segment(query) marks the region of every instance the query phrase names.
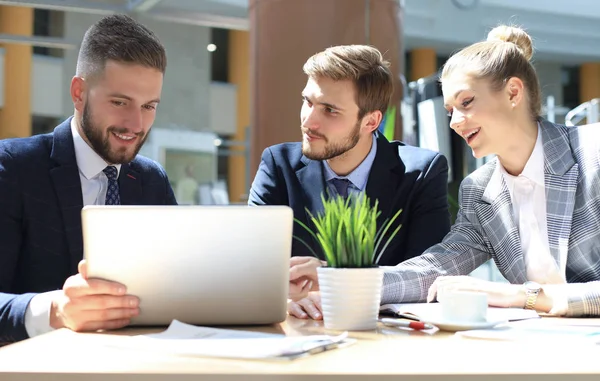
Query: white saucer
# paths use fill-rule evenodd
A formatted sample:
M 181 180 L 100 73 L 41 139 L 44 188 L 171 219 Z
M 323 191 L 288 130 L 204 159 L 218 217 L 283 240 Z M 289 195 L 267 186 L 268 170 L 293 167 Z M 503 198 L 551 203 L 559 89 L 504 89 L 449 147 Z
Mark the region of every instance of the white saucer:
M 440 321 L 433 321 L 429 320 L 425 322 L 435 326 L 439 329 L 443 331 L 451 331 L 451 332 L 472 330 L 483 329 L 488 329 L 503 323 L 507 323 L 507 320 L 488 321 L 482 322 L 462 322 Z

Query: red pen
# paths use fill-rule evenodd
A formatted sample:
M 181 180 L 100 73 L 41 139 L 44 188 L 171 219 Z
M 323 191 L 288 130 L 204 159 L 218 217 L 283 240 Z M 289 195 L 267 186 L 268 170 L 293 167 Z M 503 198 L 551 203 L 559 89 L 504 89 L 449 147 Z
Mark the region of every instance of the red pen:
M 385 325 L 389 326 L 400 327 L 410 328 L 416 330 L 425 330 L 435 328 L 430 324 L 418 321 L 408 321 L 389 318 L 382 318 L 378 320 Z

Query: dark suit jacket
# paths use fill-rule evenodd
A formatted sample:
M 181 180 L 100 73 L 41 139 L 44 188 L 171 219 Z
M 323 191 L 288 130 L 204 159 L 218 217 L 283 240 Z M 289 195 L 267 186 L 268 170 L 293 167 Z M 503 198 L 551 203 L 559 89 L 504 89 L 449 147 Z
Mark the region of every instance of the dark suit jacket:
M 77 272 L 78 263 L 83 257 L 83 245 L 81 221 L 81 211 L 83 204 L 81 185 L 75 153 L 69 118 L 56 128 L 53 133 L 18 139 L 0 140 L 0 342 L 11 342 L 27 338 L 24 322 L 25 313 L 30 300 L 37 293 L 61 289 L 66 279 Z M 157 163 L 139 156 L 130 163 L 122 165 L 119 177 L 121 204 L 148 205 L 177 204 L 164 170 Z
M 402 224 L 402 228 L 387 248 L 379 261 L 379 265 L 394 265 L 420 254 L 432 245 L 440 242 L 450 229 L 450 217 L 448 208 L 447 191 L 448 164 L 444 156 L 436 152 L 406 145 L 400 142 L 389 142 L 380 134 L 377 138 L 377 153 L 368 178 L 366 193 L 372 202 L 378 199 L 381 212 L 378 222 L 378 229 L 387 218 L 391 218 L 399 209 L 404 209 L 396 222 Z M 327 188 L 325 183 L 323 162 L 308 159 L 301 153 L 301 143 L 284 143 L 267 148 L 263 153 L 261 162 L 250 192 L 249 205 L 288 205 L 294 210 L 294 217 L 314 230 L 314 225 L 309 220 L 306 209 L 310 210 L 313 215 L 323 209 L 321 198 Z M 322 260 L 323 253 L 316 240 L 297 223 L 294 223 L 294 235 L 309 243 Z M 294 239 L 292 246 L 292 256 L 311 256 L 310 252 L 299 240 Z

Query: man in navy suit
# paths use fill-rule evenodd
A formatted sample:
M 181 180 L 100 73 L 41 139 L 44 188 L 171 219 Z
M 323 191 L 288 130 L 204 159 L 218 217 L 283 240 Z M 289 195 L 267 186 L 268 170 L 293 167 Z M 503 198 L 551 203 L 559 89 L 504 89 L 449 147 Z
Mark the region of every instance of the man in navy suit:
M 330 48 L 310 58 L 303 67 L 309 79 L 302 93 L 301 125 L 302 143 L 288 143 L 272 146 L 265 150 L 249 196 L 249 205 L 288 205 L 294 209 L 294 217 L 313 228 L 306 209 L 315 214 L 322 210 L 321 194 L 334 194 L 349 195 L 364 192 L 373 201 L 378 200 L 381 215 L 378 219 L 378 226 L 402 209 L 401 214 L 395 225 L 402 223 L 402 228 L 382 255 L 378 265 L 394 265 L 420 254 L 429 247 L 441 241 L 450 228 L 447 194 L 448 163 L 446 159 L 439 153 L 387 140 L 376 131 L 389 105 L 393 91 L 392 75 L 380 52 L 369 46 L 353 45 Z M 292 266 L 324 259 L 318 242 L 298 224 L 294 225 L 294 234 L 299 240 L 294 240 L 292 248 Z M 298 317 L 306 317 L 306 311 L 314 318 L 320 318 L 320 312 L 309 298 L 289 304 L 289 312 Z M 308 257 L 313 250 L 320 258 Z M 311 284 L 297 284 L 310 290 Z M 310 245 L 309 250 L 300 240 Z
M 74 115 L 58 126 L 53 133 L 25 138 L 0 141 L 0 342 L 14 342 L 61 327 L 82 331 L 118 328 L 127 325 L 130 318 L 138 313 L 138 298 L 128 294 L 123 285 L 96 279 L 87 279 L 83 254 L 81 210 L 84 205 L 121 204 L 155 205 L 177 204 L 165 172 L 157 163 L 137 155 L 149 133 L 160 98 L 166 63 L 165 49 L 153 32 L 123 14 L 105 17 L 86 32 L 80 50 L 75 77 L 71 81 L 70 92 L 75 108 Z M 128 232 L 113 231 L 107 226 L 106 240 Z

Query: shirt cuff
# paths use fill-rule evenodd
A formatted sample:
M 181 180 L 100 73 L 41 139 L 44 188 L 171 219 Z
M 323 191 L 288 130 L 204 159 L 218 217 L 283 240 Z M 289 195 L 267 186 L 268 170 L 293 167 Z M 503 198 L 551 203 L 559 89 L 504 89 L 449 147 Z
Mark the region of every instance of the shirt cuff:
M 32 298 L 27 308 L 25 318 L 25 327 L 27 334 L 31 338 L 54 330 L 50 325 L 50 313 L 52 301 L 62 290 L 58 290 L 39 294 L 38 294 Z

